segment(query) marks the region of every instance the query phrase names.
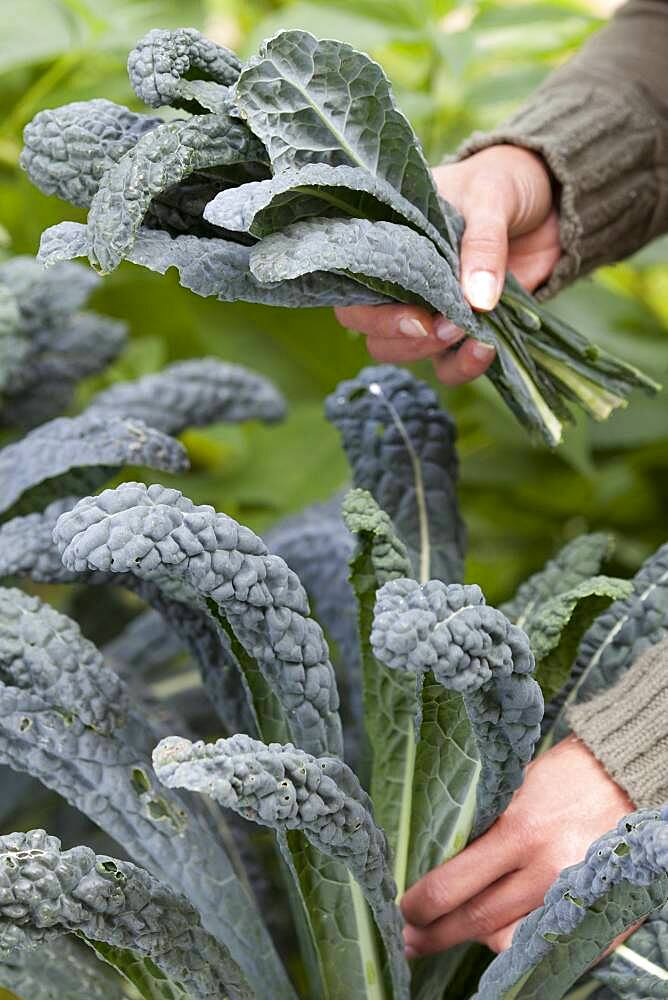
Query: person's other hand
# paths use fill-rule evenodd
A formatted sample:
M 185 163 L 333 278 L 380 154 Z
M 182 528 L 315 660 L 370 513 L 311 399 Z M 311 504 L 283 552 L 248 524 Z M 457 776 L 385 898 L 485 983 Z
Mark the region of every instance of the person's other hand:
M 502 291 L 506 271 L 510 270 L 527 289 L 533 290 L 548 278 L 560 255 L 558 216 L 553 204 L 553 195 L 549 172 L 541 158 L 528 150 L 510 145 L 496 145 L 488 148 L 462 161 L 435 168 L 434 173 L 439 192 L 463 215 L 466 224 L 461 247 L 461 277 L 464 294 L 473 308 L 490 311 L 496 304 Z M 340 307 L 335 313 L 342 325 L 366 335 L 368 351 L 379 362 L 400 363 L 432 358 L 437 376 L 444 384 L 457 385 L 482 375 L 494 358 L 494 349 L 469 337 L 456 352 L 447 350 L 465 337 L 465 333 L 443 317 L 433 316 L 417 306 Z
M 408 958 L 439 952 L 465 940 L 478 940 L 497 952 L 509 948 L 514 930 L 523 917 L 542 904 L 545 893 L 562 869 L 582 861 L 590 844 L 636 808 L 625 792 L 614 782 L 584 744 L 572 735 L 545 753 L 527 768 L 525 779 L 504 814 L 484 834 L 453 859 L 432 870 L 406 892 L 400 903 L 407 924 L 404 933 Z

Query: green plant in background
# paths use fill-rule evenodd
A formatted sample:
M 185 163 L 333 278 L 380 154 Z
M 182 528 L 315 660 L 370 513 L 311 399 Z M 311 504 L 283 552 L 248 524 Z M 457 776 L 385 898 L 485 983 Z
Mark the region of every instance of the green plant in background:
M 561 874 L 541 907 L 524 922 L 511 949 L 494 961 L 475 944 L 407 966 L 395 896 L 440 860 L 454 855 L 502 814 L 541 738 L 544 693 L 550 700 L 541 746 L 562 733 L 562 706 L 618 679 L 647 644 L 668 634 L 665 545 L 629 581 L 600 574 L 611 540 L 600 533 L 572 541 L 500 610 L 486 603 L 480 588 L 460 583 L 466 540 L 458 510 L 455 428 L 431 389 L 406 371 L 381 365 L 339 385 L 327 402 L 327 416 L 340 432 L 355 490 L 305 515 L 275 531 L 273 546 L 291 550 L 290 566 L 245 525 L 168 487 L 127 481 L 89 497 L 120 465 L 146 461 L 158 468 L 186 461 L 182 447 L 166 432 L 209 420 L 281 416 L 282 398 L 263 379 L 212 361 L 194 362 L 96 395 L 79 417 L 48 420 L 1 450 L 0 579 L 94 589 L 123 587 L 150 607 L 102 655 L 74 621 L 22 589 L 0 587 L 0 762 L 55 792 L 74 808 L 48 817 L 56 838 L 34 828 L 0 837 L 0 981 L 22 1000 L 49 1000 L 57 982 L 60 1000 L 79 1000 L 81 989 L 121 1000 L 129 982 L 143 998 L 365 998 L 369 1000 L 564 997 L 573 986 L 592 996 L 640 997 L 664 962 L 668 813 L 648 810 L 633 814 L 593 845 L 583 863 Z M 211 710 L 202 730 L 181 699 L 157 699 L 135 671 L 138 645 L 157 661 L 174 651 L 162 638 L 167 627 L 198 667 Z M 296 571 L 312 581 L 315 607 L 339 621 L 339 649 L 330 649 Z M 620 932 L 646 915 L 652 920 L 594 969 L 590 963 Z M 64 443 L 56 459 L 42 447 L 56 426 Z M 45 791 L 24 801 L 16 815 L 32 816 Z M 101 832 L 111 839 L 102 849 L 79 846 Z M 112 457 L 101 427 L 114 427 L 117 450 Z M 33 284 L 56 279 L 33 266 Z M 259 913 L 279 917 L 270 932 Z M 53 941 L 72 934 L 62 953 Z M 79 268 L 65 264 L 68 282 Z

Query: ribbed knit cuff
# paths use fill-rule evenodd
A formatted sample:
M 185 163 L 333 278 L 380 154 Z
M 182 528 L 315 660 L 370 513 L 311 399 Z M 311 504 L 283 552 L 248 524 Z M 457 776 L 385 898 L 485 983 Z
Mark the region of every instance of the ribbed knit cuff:
M 668 802 L 668 639 L 646 650 L 615 686 L 585 703 L 572 707 L 566 715 L 571 728 L 599 760 L 609 775 L 626 791 L 637 807 L 654 807 Z
M 560 288 L 599 266 L 628 256 L 652 237 L 659 200 L 659 184 L 657 174 L 657 146 L 660 140 L 659 117 L 652 113 L 653 105 L 638 85 L 622 81 L 612 90 L 609 84 L 581 75 L 577 83 L 553 80 L 537 91 L 525 106 L 504 125 L 490 133 L 475 133 L 457 150 L 456 159 L 462 159 L 492 145 L 501 144 L 519 145 L 538 153 L 544 158 L 560 188 L 560 217 L 562 254 L 548 282 L 540 291 L 541 298 L 555 294 Z

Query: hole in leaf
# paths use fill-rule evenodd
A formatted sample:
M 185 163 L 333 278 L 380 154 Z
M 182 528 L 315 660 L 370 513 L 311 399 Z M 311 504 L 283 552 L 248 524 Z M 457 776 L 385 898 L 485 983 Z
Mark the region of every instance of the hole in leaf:
M 146 772 L 140 768 L 133 768 L 131 776 L 131 781 L 134 789 L 137 794 L 140 795 L 144 794 L 150 790 L 151 786 Z

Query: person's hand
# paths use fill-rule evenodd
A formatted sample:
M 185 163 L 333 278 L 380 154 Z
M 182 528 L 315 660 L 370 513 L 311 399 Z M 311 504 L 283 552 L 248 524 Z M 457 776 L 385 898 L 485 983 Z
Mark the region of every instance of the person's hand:
M 438 952 L 466 940 L 478 940 L 497 952 L 509 948 L 514 930 L 523 917 L 542 904 L 545 893 L 562 869 L 582 861 L 590 844 L 636 808 L 625 792 L 612 780 L 584 744 L 571 735 L 528 766 L 525 779 L 505 812 L 486 833 L 454 858 L 430 872 L 407 891 L 400 902 L 407 925 L 404 932 L 407 956 L 411 958 Z
M 528 289 L 533 290 L 548 278 L 560 255 L 558 220 L 549 173 L 541 158 L 528 150 L 510 145 L 499 145 L 490 147 L 460 162 L 436 168 L 434 174 L 439 191 L 464 217 L 466 225 L 461 247 L 461 278 L 465 296 L 473 307 L 480 310 L 490 310 L 497 304 L 507 269 Z M 335 313 L 342 325 L 366 335 L 368 351 L 376 361 L 395 363 L 432 358 L 438 379 L 449 385 L 457 385 L 483 374 L 494 358 L 494 349 L 469 337 L 457 351 L 447 351 L 466 335 L 445 318 L 432 315 L 417 306 L 387 306 L 338 308 Z

